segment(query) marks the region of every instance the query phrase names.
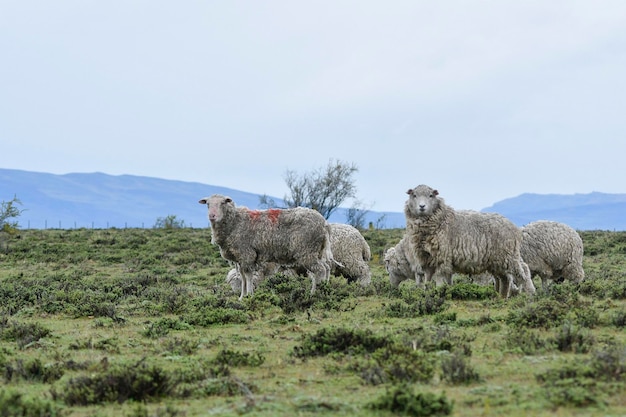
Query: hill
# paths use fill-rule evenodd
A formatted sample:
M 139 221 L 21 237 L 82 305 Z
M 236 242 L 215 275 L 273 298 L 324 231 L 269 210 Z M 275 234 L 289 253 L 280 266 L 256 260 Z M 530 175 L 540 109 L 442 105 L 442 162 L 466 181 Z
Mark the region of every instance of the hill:
M 22 228 L 97 228 L 152 227 L 158 218 L 173 215 L 188 226 L 197 227 L 207 227 L 208 223 L 206 210 L 197 201 L 202 197 L 216 193 L 231 196 L 237 204 L 255 209 L 259 203 L 259 194 L 206 184 L 129 175 L 114 176 L 102 173 L 73 173 L 62 175 L 7 169 L 0 169 L 0 200 L 9 201 L 16 195 L 23 204 L 24 211 L 18 220 Z M 385 228 L 404 227 L 404 215 L 400 213 L 369 212 L 366 220 Z M 346 209 L 340 209 L 331 217 L 330 221 L 343 223 L 346 219 Z M 278 205 L 284 204 L 281 198 L 272 197 Z
M 609 194 L 597 192 L 585 194 L 564 195 L 554 194 L 547 195 L 526 193 L 516 197 L 500 201 L 481 211 L 488 212 L 497 212 L 507 217 L 520 226 L 536 220 L 550 220 L 559 221 L 569 225 L 578 230 L 626 230 L 626 194 Z
M 208 227 L 206 212 L 197 202 L 201 197 L 217 193 L 231 196 L 237 204 L 258 209 L 259 194 L 214 185 L 129 175 L 114 176 L 102 173 L 73 173 L 62 175 L 7 169 L 0 169 L 0 201 L 9 201 L 16 195 L 22 202 L 24 211 L 18 220 L 22 228 L 110 228 L 151 228 L 159 217 L 174 215 L 188 226 L 197 227 Z M 595 192 L 587 194 L 562 195 L 554 194 L 545 195 L 528 193 L 498 202 L 482 211 L 499 213 L 510 218 L 518 227 L 538 219 L 561 221 L 579 230 L 626 230 L 626 194 L 609 194 Z M 372 223 L 379 228 L 402 228 L 406 226 L 403 212 L 380 212 L 370 211 L 366 218 L 366 224 Z M 345 223 L 347 209 L 339 208 L 329 220 L 333 222 Z M 272 197 L 279 206 L 283 204 L 282 198 Z

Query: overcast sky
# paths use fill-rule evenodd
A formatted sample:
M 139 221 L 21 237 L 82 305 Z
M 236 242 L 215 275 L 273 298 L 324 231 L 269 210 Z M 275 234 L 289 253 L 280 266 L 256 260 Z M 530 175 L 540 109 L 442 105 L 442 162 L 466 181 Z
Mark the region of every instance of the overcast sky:
M 286 170 L 306 173 L 338 160 L 358 166 L 355 182 L 361 206 L 376 211 L 402 211 L 407 190 L 423 183 L 436 188 L 449 204 L 458 209 L 481 209 L 524 192 L 569 194 L 593 192 L 626 193 L 626 1 L 610 1 L 415 1 L 286 1 L 175 1 L 0 0 L 0 167 L 59 174 L 82 172 L 137 175 L 204 183 L 282 198 L 288 191 L 284 178 Z

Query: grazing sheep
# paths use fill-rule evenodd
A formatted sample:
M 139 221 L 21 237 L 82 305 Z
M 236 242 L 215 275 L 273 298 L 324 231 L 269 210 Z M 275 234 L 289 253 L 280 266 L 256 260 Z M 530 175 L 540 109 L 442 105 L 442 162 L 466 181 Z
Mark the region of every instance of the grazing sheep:
M 418 285 L 423 283 L 424 274 L 415 255 L 415 250 L 411 247 L 410 239 L 405 235 L 395 246 L 385 251 L 384 258 L 385 267 L 389 275 L 390 282 L 393 287 L 397 287 L 403 280 L 413 279 Z
M 404 208 L 407 226 L 407 235 L 415 249 L 416 256 L 422 268 L 426 282 L 431 281 L 434 275 L 438 275 L 451 282 L 452 273 L 457 272 L 471 275 L 489 271 L 495 278 L 495 286 L 501 297 L 510 297 L 513 283 L 518 285 L 523 292 L 534 293 L 535 288 L 522 259 L 520 252 L 522 237 L 521 230 L 510 221 L 499 214 L 470 211 L 457 211 L 445 204 L 444 200 L 438 196 L 438 191 L 426 185 L 420 185 L 407 191 L 409 197 Z
M 371 274 L 368 261 L 372 258 L 370 248 L 362 234 L 354 227 L 346 224 L 334 223 L 330 223 L 330 242 L 333 259 L 330 264 L 332 274 L 336 276 L 341 275 L 350 281 L 355 280 L 363 286 L 371 284 Z M 291 268 L 283 268 L 274 263 L 268 263 L 263 266 L 262 270 L 255 274 L 253 284 L 256 286 L 260 281 L 266 277 L 277 273 L 292 274 L 302 273 L 303 271 L 295 270 Z M 226 280 L 232 287 L 234 292 L 241 288 L 241 277 L 234 267 L 228 272 Z
M 542 221 L 529 223 L 521 229 L 523 237 L 521 249 L 522 257 L 528 266 L 532 276 L 539 275 L 542 280 L 542 288 L 546 289 L 548 280 L 560 282 L 566 279 L 575 283 L 579 283 L 585 279 L 585 273 L 582 266 L 583 254 L 583 242 L 577 231 L 565 224 L 553 221 Z
M 330 264 L 333 258 L 330 246 L 330 227 L 322 215 L 317 211 L 302 207 L 287 209 L 251 210 L 245 207 L 237 207 L 230 197 L 216 194 L 199 200 L 199 204 L 206 204 L 212 231 L 212 242 L 219 246 L 221 255 L 224 259 L 234 262 L 238 271 L 243 276 L 240 299 L 254 292 L 254 276 L 265 264 L 272 262 L 277 264 L 306 270 L 312 281 L 312 292 L 314 292 L 318 281 L 328 280 L 330 273 Z
M 365 286 L 371 284 L 371 272 L 369 266 L 369 262 L 371 258 L 371 253 L 369 245 L 359 230 L 350 225 L 338 223 L 330 223 L 330 241 L 332 254 L 335 261 L 331 263 L 331 273 L 336 276 L 341 275 L 350 281 L 355 279 L 360 285 Z

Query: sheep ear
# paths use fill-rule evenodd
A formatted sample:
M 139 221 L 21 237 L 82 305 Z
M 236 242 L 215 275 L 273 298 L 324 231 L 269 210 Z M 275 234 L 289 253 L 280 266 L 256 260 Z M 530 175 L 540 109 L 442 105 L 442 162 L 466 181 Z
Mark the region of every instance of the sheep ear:
M 406 193 L 409 195 L 412 195 L 413 193 L 413 189 L 409 189 Z
M 435 196 L 438 196 L 439 194 L 438 190 L 433 190 L 433 193 L 431 193 Z
M 231 203 L 234 201 L 231 199 L 232 198 L 226 197 L 224 201 L 226 203 Z
M 206 199 L 203 199 L 199 200 L 199 203 L 202 204 L 206 204 L 207 202 L 207 200 Z

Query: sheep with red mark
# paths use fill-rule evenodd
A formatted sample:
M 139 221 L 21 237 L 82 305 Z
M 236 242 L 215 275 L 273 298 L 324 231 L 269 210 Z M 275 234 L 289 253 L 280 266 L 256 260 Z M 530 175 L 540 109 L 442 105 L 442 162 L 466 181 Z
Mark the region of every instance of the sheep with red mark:
M 371 274 L 369 263 L 371 256 L 371 251 L 369 245 L 359 230 L 350 225 L 338 223 L 330 223 L 330 242 L 333 259 L 330 263 L 331 274 L 337 276 L 341 275 L 349 281 L 356 281 L 362 286 L 368 286 L 371 282 Z M 274 263 L 270 263 L 265 265 L 255 274 L 253 283 L 256 287 L 258 283 L 267 277 L 277 273 L 293 275 L 297 275 L 301 270 L 290 268 L 282 268 Z M 241 278 L 235 267 L 227 273 L 226 281 L 230 284 L 234 292 L 241 288 Z
M 521 256 L 522 231 L 504 216 L 494 213 L 484 213 L 466 210 L 455 210 L 447 205 L 436 190 L 426 185 L 420 185 L 407 191 L 409 197 L 405 204 L 404 210 L 407 226 L 407 234 L 415 250 L 415 254 L 423 270 L 426 282 L 431 281 L 434 275 L 444 277 L 447 282 L 451 282 L 451 277 L 454 272 L 472 275 L 487 272 L 494 276 L 496 291 L 505 298 L 510 296 L 514 283 L 522 291 L 533 294 L 535 289 L 527 267 Z
M 312 281 L 311 292 L 315 292 L 317 282 L 328 280 L 330 273 L 330 264 L 333 258 L 330 245 L 330 227 L 322 215 L 314 210 L 300 207 L 289 209 L 251 210 L 245 207 L 237 207 L 231 197 L 215 194 L 198 201 L 207 206 L 212 233 L 212 242 L 219 246 L 221 257 L 234 263 L 242 278 L 240 299 L 254 292 L 254 276 L 268 263 L 275 263 L 282 266 L 305 269 Z

